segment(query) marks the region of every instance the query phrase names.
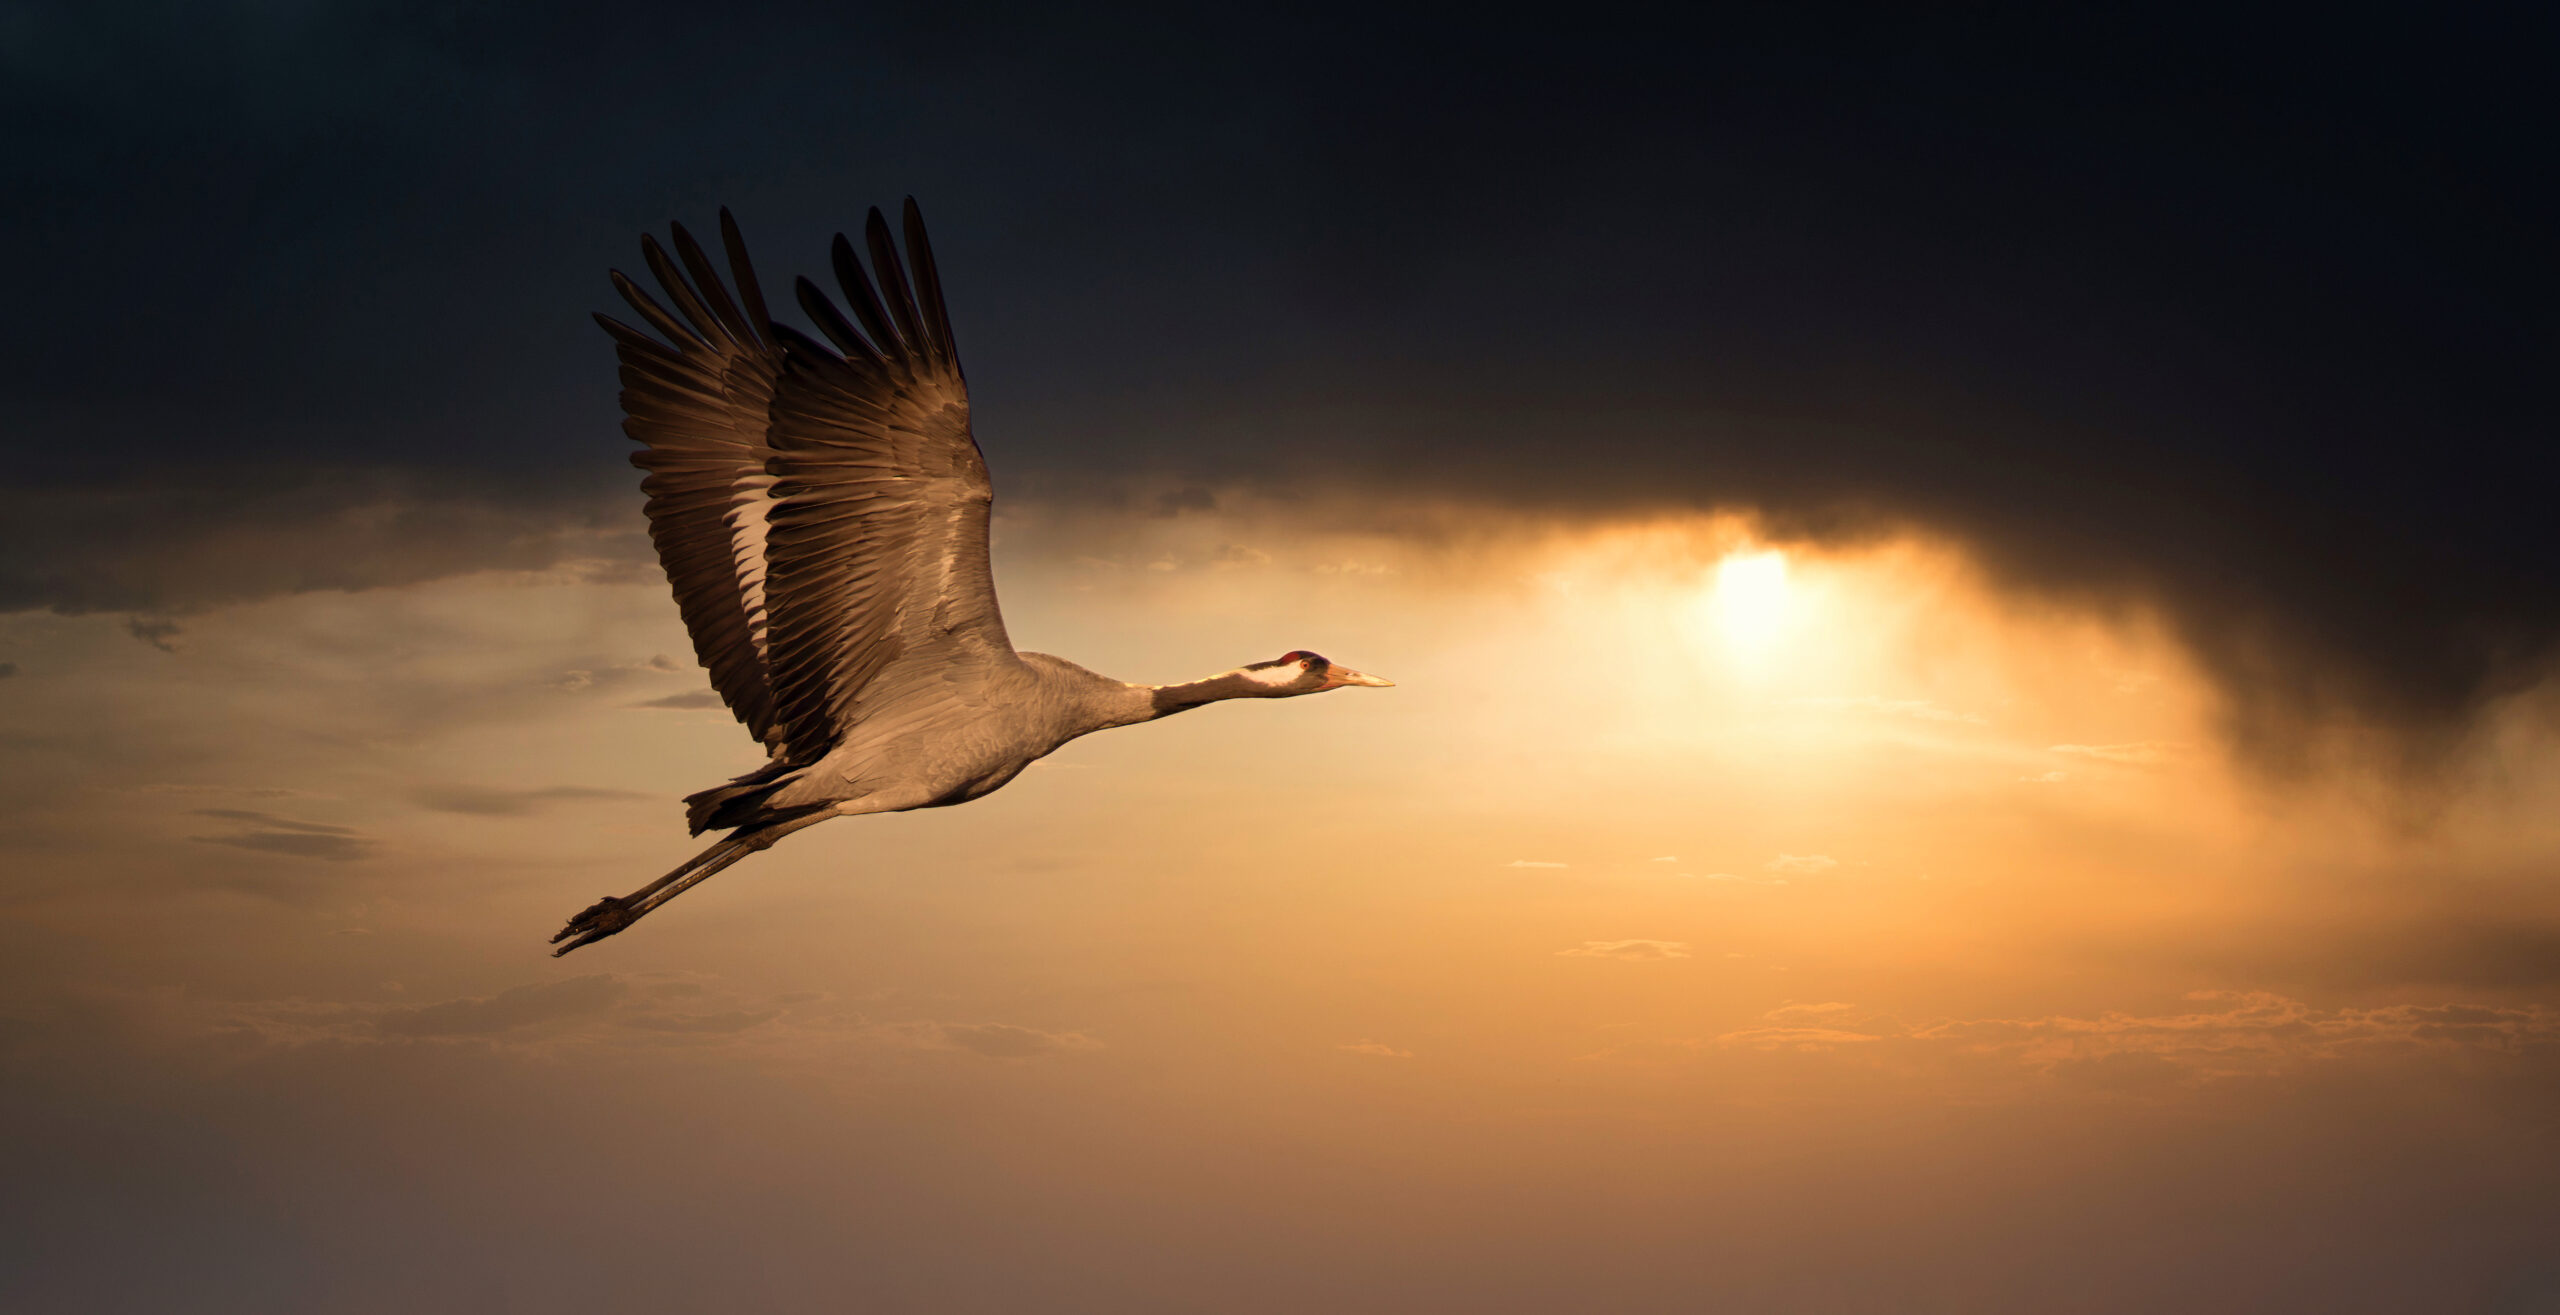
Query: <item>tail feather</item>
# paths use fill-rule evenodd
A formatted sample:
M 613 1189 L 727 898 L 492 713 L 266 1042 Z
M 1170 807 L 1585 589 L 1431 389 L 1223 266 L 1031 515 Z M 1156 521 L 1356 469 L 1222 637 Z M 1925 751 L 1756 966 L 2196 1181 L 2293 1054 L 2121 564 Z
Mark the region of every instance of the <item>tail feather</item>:
M 691 834 L 698 836 L 709 830 L 748 826 L 758 819 L 767 798 L 795 775 L 798 769 L 778 759 L 727 784 L 685 796 L 688 826 Z

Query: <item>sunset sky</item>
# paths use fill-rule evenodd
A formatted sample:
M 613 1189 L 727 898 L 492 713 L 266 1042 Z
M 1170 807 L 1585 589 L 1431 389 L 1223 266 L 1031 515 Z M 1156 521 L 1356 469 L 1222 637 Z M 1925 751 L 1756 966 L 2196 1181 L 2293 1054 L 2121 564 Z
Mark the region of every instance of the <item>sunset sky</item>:
M 1487 27 L 1349 13 L 1336 19 L 597 7 L 0 4 L 0 220 L 16 262 L 0 393 L 0 1292 L 8 1311 L 2560 1312 L 2560 553 L 2546 480 L 2560 324 L 2549 19 L 2450 23 L 2438 14 L 1835 21 Z M 607 340 L 589 322 L 643 233 L 736 210 L 770 290 L 823 269 L 827 236 L 912 193 L 929 216 L 997 496 L 995 573 L 1016 644 L 1152 683 L 1312 648 L 1398 686 L 1220 707 L 1080 741 L 968 807 L 830 823 L 723 874 L 626 934 L 556 962 L 543 942 L 568 914 L 693 854 L 679 799 L 762 761 L 710 692 L 647 545 Z

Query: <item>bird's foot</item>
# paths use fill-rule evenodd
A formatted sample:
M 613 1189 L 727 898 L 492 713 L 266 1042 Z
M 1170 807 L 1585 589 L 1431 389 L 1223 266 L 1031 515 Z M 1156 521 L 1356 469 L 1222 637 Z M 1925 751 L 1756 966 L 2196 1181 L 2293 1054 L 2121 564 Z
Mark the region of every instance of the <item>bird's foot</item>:
M 571 919 L 563 929 L 551 938 L 551 942 L 560 946 L 552 955 L 557 958 L 583 946 L 616 934 L 631 925 L 640 916 L 631 902 L 619 897 L 606 896 Z

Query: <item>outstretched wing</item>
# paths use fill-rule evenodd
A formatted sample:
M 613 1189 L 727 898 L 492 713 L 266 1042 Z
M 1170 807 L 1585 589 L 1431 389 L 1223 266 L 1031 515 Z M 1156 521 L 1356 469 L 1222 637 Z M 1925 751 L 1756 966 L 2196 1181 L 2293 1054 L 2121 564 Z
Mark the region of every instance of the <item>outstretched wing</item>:
M 912 287 L 880 211 L 872 210 L 865 231 L 878 289 L 841 234 L 832 249 L 835 273 L 860 329 L 806 278 L 796 285 L 801 305 L 838 350 L 777 326 L 786 364 L 771 386 L 768 469 L 773 477 L 765 596 L 771 619 L 767 665 L 787 759 L 813 762 L 867 719 L 915 713 L 950 700 L 975 701 L 988 683 L 1020 669 L 1001 619 L 988 560 L 992 483 L 969 426 L 966 388 L 920 212 L 911 198 L 903 210 Z
M 665 341 L 599 313 L 596 318 L 617 342 L 626 434 L 646 448 L 631 458 L 643 471 L 651 535 L 698 656 L 723 701 L 757 738 L 779 753 L 783 732 L 767 667 L 766 518 L 770 503 L 768 414 L 782 359 L 742 238 L 727 209 L 720 212 L 722 238 L 739 297 L 734 302 L 702 250 L 680 224 L 671 230 L 682 271 L 652 237 L 642 237 L 644 259 L 679 315 L 671 313 L 618 270 L 611 275 L 616 290 Z

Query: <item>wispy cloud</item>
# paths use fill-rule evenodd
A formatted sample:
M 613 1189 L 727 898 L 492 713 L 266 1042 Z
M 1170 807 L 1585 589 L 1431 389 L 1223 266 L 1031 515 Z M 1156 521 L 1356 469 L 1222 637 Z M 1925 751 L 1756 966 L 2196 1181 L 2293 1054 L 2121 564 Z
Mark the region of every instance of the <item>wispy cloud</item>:
M 769 1009 L 758 1011 L 730 1011 L 695 1014 L 653 1013 L 637 1014 L 622 1020 L 622 1026 L 649 1031 L 677 1033 L 728 1034 L 740 1032 L 759 1026 L 780 1016 L 780 1010 Z
M 194 815 L 250 824 L 288 831 L 346 836 L 357 835 L 354 829 L 336 825 L 307 822 L 252 810 L 221 808 L 191 810 Z
M 1052 1032 L 1004 1023 L 956 1023 L 933 1021 L 919 1021 L 885 1025 L 878 1031 L 916 1049 L 962 1051 L 990 1058 L 1015 1060 L 1036 1058 L 1061 1053 L 1102 1048 L 1099 1042 L 1081 1032 Z
M 1587 941 L 1576 947 L 1557 951 L 1558 956 L 1599 958 L 1632 961 L 1657 961 L 1690 958 L 1692 953 L 1689 943 L 1649 939 L 1630 939 L 1614 941 Z
M 196 809 L 192 814 L 239 824 L 244 829 L 224 834 L 189 836 L 192 841 L 276 855 L 336 862 L 357 861 L 369 855 L 376 843 L 351 828 L 302 821 L 244 809 Z
M 2472 1047 L 2506 1051 L 2560 1043 L 2560 1012 L 2543 1006 L 2508 1007 L 2461 1004 L 2410 1004 L 2325 1010 L 2269 992 L 2198 991 L 2186 997 L 2202 1007 L 2186 1013 L 2150 1016 L 2108 1013 L 2093 1018 L 2063 1017 L 1945 1021 L 1913 1030 L 1912 1036 L 1980 1052 L 2006 1054 L 2033 1068 L 2126 1053 L 2152 1054 L 2206 1077 L 2265 1073 L 2308 1060 L 2338 1058 L 2359 1051 L 2392 1047 Z
M 1719 1045 L 1765 1050 L 1821 1051 L 1848 1045 L 1870 1043 L 1885 1039 L 1876 1035 L 1814 1026 L 1774 1026 L 1740 1030 L 1717 1037 Z
M 1381 1042 L 1365 1039 L 1357 1042 L 1340 1045 L 1337 1049 L 1351 1053 L 1382 1058 L 1408 1060 L 1414 1057 L 1411 1051 L 1397 1048 Z
M 414 796 L 421 806 L 434 811 L 477 816 L 519 816 L 547 810 L 563 804 L 641 801 L 652 796 L 628 790 L 570 786 L 515 790 L 466 786 L 436 786 L 419 789 Z
M 1814 1051 L 1882 1043 L 2005 1060 L 2029 1070 L 2056 1076 L 2100 1065 L 2119 1079 L 2137 1059 L 2169 1078 L 2193 1081 L 2273 1075 L 2307 1063 L 2365 1054 L 2467 1048 L 2513 1053 L 2530 1048 L 2560 1047 L 2560 1011 L 2541 1005 L 2401 1004 L 2370 1008 L 2323 1009 L 2269 992 L 2198 991 L 2186 997 L 2200 1007 L 2184 1013 L 1941 1020 L 1907 1026 L 1891 1019 L 1858 1019 L 1854 1007 L 1835 1002 L 1785 1005 L 1762 1016 L 1766 1025 L 1722 1034 L 1718 1044 L 1748 1049 Z
M 199 835 L 188 837 L 193 841 L 262 853 L 335 862 L 359 861 L 372 853 L 373 841 L 350 837 L 289 832 L 251 831 L 224 835 Z
M 1567 863 L 1551 861 L 1516 859 L 1502 865 L 1508 868 L 1537 869 L 1564 869 L 1569 867 Z
M 712 689 L 686 691 L 632 703 L 627 706 L 638 709 L 688 710 L 718 708 L 722 706 L 719 696 Z
M 1764 865 L 1764 870 L 1771 873 L 1793 875 L 1814 875 L 1830 871 L 1840 866 L 1839 861 L 1827 855 L 1818 854 L 1796 855 L 1782 853 Z
M 459 999 L 430 1005 L 386 1010 L 374 1020 L 374 1028 L 384 1035 L 417 1038 L 486 1036 L 553 1021 L 599 1013 L 620 1002 L 629 988 L 614 975 L 592 975 L 517 987 L 488 997 Z
M 1785 1022 L 1840 1015 L 1854 1011 L 1857 1006 L 1847 1002 L 1832 1001 L 1799 1003 L 1791 1001 L 1762 1015 L 1766 1021 Z
M 778 996 L 749 1000 L 700 977 L 607 973 L 525 984 L 495 992 L 414 1005 L 375 1001 L 320 1001 L 298 999 L 210 1004 L 198 1013 L 199 1024 L 227 1034 L 253 1036 L 272 1044 L 403 1045 L 463 1043 L 542 1051 L 672 1045 L 695 1046 L 744 1036 L 793 1014 L 792 1005 L 809 1003 L 813 996 Z M 914 1030 L 880 1029 L 857 1023 L 853 1034 L 875 1044 L 919 1048 Z M 364 928 L 344 928 L 331 935 L 364 935 Z M 947 1043 L 937 1030 L 930 1039 L 937 1048 Z M 846 1030 L 836 1027 L 830 1044 L 841 1041 Z M 385 990 L 400 991 L 398 983 L 384 983 Z
M 2057 744 L 2050 746 L 2050 752 L 2127 765 L 2151 765 L 2166 761 L 2185 752 L 2189 746 L 2175 741 L 2139 741 L 2113 744 Z
M 1929 721 L 1981 724 L 1986 720 L 1978 714 L 1950 709 L 1926 699 L 1889 699 L 1871 695 L 1802 697 L 1786 700 L 1790 705 L 1825 710 L 1862 713 Z

